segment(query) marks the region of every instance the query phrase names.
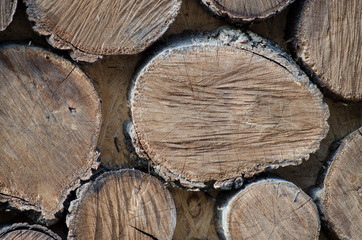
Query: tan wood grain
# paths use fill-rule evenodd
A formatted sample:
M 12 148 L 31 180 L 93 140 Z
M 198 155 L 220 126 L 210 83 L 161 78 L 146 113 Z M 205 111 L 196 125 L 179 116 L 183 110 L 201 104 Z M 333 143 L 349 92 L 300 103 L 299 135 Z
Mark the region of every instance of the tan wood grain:
M 323 218 L 334 233 L 341 239 L 362 239 L 362 234 L 360 230 L 362 222 L 362 147 L 362 129 L 361 127 L 344 138 L 332 159 L 328 169 L 321 189 L 317 188 L 314 190 L 314 194 L 319 204 L 321 212 L 323 213 Z
M 61 49 L 67 49 L 72 51 L 71 56 L 76 60 L 90 62 L 94 62 L 103 55 L 126 54 L 135 54 L 141 52 L 159 38 L 167 29 L 170 23 L 172 23 L 178 12 L 181 4 L 181 0 L 167 0 L 133 1 L 122 0 L 116 1 L 108 0 L 104 1 L 42 0 L 34 1 L 30 0 L 26 0 L 27 12 L 30 20 L 35 23 L 34 30 L 42 35 L 49 36 L 49 42 L 55 47 Z
M 17 5 L 17 0 L 4 0 L 0 1 L 0 31 L 2 31 L 6 29 L 8 25 L 12 22 L 13 18 Z
M 80 179 L 87 179 L 91 174 L 91 168 L 98 168 L 97 154 L 95 149 L 101 125 L 101 115 L 100 102 L 98 95 L 89 79 L 79 68 L 67 61 L 47 51 L 38 48 L 19 45 L 7 45 L 0 49 L 0 157 L 0 201 L 8 202 L 13 206 L 22 210 L 32 209 L 41 212 L 41 220 L 48 224 L 53 223 L 56 219 L 55 214 L 63 210 L 63 203 L 70 191 L 79 186 Z
M 102 174 L 96 180 L 82 186 L 77 192 L 77 199 L 72 201 L 67 219 L 67 224 L 69 228 L 68 239 L 164 239 L 171 239 L 173 234 L 176 223 L 176 212 L 174 203 L 171 195 L 165 186 L 162 185 L 155 177 L 136 170 L 120 170 Z
M 217 215 L 218 231 L 222 239 L 229 240 L 233 239 L 238 240 L 252 239 L 255 240 L 278 239 L 282 240 L 287 239 L 318 239 L 320 228 L 320 223 L 317 208 L 310 197 L 294 184 L 283 180 L 273 179 L 262 179 L 248 185 L 243 189 L 230 196 L 222 196 L 223 192 L 219 193 L 220 202 L 217 207 Z
M 223 181 L 241 176 L 250 177 L 267 169 L 299 163 L 311 153 L 318 149 L 319 143 L 328 131 L 326 120 L 329 114 L 326 106 L 321 99 L 320 93 L 287 57 L 283 58 L 280 52 L 260 38 L 252 34 L 247 36 L 235 30 L 223 28 L 212 33 L 181 40 L 163 49 L 147 63 L 135 78 L 130 93 L 130 105 L 136 140 L 136 149 L 142 149 L 162 176 L 170 180 L 179 180 L 186 187 L 206 187 L 211 181 Z
M 295 0 L 200 0 L 204 5 L 209 8 L 212 13 L 218 16 L 222 17 L 226 17 L 230 20 L 236 22 L 248 22 L 256 20 L 262 20 L 267 18 L 281 11 Z
M 1 228 L 0 229 L 0 239 L 3 240 L 61 240 L 61 238 L 53 232 L 46 228 L 40 225 L 30 225 L 26 223 L 17 223 L 12 225 Z
M 317 76 L 320 85 L 325 87 L 337 95 L 347 100 L 362 101 L 362 50 L 361 46 L 362 38 L 362 33 L 361 29 L 362 21 L 362 1 L 358 0 L 343 1 L 333 0 L 307 0 L 304 5 L 297 29 L 296 36 L 297 55 Z

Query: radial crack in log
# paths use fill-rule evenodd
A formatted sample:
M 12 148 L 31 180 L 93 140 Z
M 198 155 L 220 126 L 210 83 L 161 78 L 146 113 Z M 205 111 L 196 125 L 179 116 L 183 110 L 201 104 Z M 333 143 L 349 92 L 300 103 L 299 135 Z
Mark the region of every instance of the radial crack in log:
M 27 12 L 30 20 L 35 23 L 34 29 L 38 34 L 49 36 L 49 43 L 58 49 L 71 50 L 71 57 L 77 61 L 94 62 L 103 55 L 126 54 L 135 54 L 141 52 L 159 38 L 165 32 L 176 16 L 181 6 L 181 0 L 161 0 L 139 1 L 117 0 L 119 1 L 107 0 L 104 1 L 86 0 L 75 1 L 71 0 L 23 0 L 27 6 Z
M 201 3 L 217 16 L 226 17 L 233 22 L 250 22 L 256 20 L 263 20 L 276 14 L 286 8 L 290 4 L 295 0 L 201 0 Z
M 8 25 L 12 22 L 15 11 L 17 6 L 17 0 L 1 0 L 0 3 L 0 31 L 2 31 L 6 29 Z
M 77 191 L 77 199 L 71 202 L 67 219 L 67 225 L 69 229 L 68 239 L 159 239 L 171 239 L 176 225 L 176 209 L 171 195 L 166 188 L 155 177 L 136 170 L 120 170 L 105 173 L 101 175 L 95 180 L 84 185 Z
M 173 41 L 151 58 L 135 77 L 130 89 L 129 99 L 133 125 L 129 130 L 136 152 L 152 161 L 156 171 L 167 180 L 178 181 L 184 186 L 192 188 L 207 188 L 211 186 L 225 189 L 243 182 L 240 176 L 250 177 L 265 170 L 301 163 L 303 159 L 308 159 L 309 154 L 317 150 L 328 129 L 327 119 L 329 112 L 320 92 L 309 80 L 305 74 L 277 47 L 252 33 L 245 33 L 234 29 L 222 28 L 214 31 Z
M 297 23 L 294 30 L 294 42 L 293 46 L 297 56 L 315 79 L 324 87 L 339 97 L 347 100 L 358 101 L 362 101 L 362 33 L 361 29 L 362 21 L 362 1 L 358 0 L 341 1 L 337 0 L 306 0 L 304 3 Z
M 329 161 L 329 165 L 325 172 L 321 172 L 324 181 L 321 186 L 317 187 L 312 190 L 313 197 L 317 202 L 326 224 L 340 239 L 349 239 L 354 240 L 362 239 L 362 233 L 360 229 L 362 225 L 362 142 L 362 127 L 347 136 L 343 139 L 339 147 L 334 155 Z
M 95 151 L 101 124 L 101 115 L 100 100 L 89 78 L 78 68 L 68 61 L 40 48 L 17 45 L 8 45 L 0 48 L 0 184 L 0 201 L 9 202 L 11 206 L 21 210 L 34 210 L 40 213 L 40 219 L 34 219 L 50 225 L 56 221 L 56 215 L 63 210 L 63 204 L 69 193 L 79 185 L 80 179 L 88 179 L 92 173 L 91 169 L 97 168 L 99 164 L 98 155 Z
M 227 194 L 219 193 L 218 202 L 216 209 L 216 217 L 217 229 L 221 239 L 227 240 L 236 239 L 251 239 L 255 240 L 276 239 L 284 240 L 285 239 L 313 239 L 317 240 L 319 235 L 320 225 L 317 208 L 309 196 L 296 186 L 293 183 L 278 179 L 260 179 L 248 185 L 243 189 L 236 192 Z

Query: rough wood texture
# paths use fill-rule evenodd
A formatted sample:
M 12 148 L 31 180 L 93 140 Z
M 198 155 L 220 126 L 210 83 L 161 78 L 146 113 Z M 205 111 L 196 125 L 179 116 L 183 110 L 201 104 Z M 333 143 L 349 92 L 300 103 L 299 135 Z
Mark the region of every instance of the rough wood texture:
M 68 239 L 166 239 L 171 239 L 173 234 L 176 223 L 176 212 L 174 203 L 171 195 L 166 188 L 156 178 L 142 172 L 134 170 L 121 170 L 102 174 L 94 182 L 90 182 L 82 186 L 77 192 L 77 199 L 71 202 L 67 219 L 67 224 L 69 228 Z
M 319 147 L 319 143 L 328 131 L 327 119 L 329 115 L 327 107 L 323 102 L 319 91 L 285 54 L 279 49 L 252 33 L 246 34 L 234 29 L 222 28 L 212 32 L 183 39 L 173 43 L 158 52 L 141 70 L 133 81 L 129 97 L 133 124 L 130 133 L 134 140 L 135 149 L 140 156 L 152 160 L 155 170 L 167 180 L 177 180 L 186 187 L 204 188 L 212 186 L 216 188 L 228 188 L 238 183 L 233 180 L 243 175 L 249 177 L 265 170 L 300 163 Z
M 176 188 L 171 188 L 170 190 L 172 194 L 174 199 L 177 212 L 177 219 L 176 228 L 173 236 L 173 240 L 190 240 L 199 239 L 218 240 L 216 232 L 213 218 L 214 214 L 214 209 L 216 192 L 206 193 L 198 191 L 186 191 L 182 189 Z
M 291 181 L 306 191 L 311 187 L 315 185 L 319 172 L 330 151 L 330 147 L 334 142 L 338 141 L 362 125 L 362 103 L 357 103 L 353 102 L 347 103 L 335 101 L 329 98 L 325 98 L 325 100 L 328 105 L 330 111 L 330 115 L 328 122 L 330 128 L 326 137 L 321 142 L 319 149 L 313 154 L 311 154 L 310 159 L 297 166 L 290 166 L 277 169 L 275 173 L 287 180 Z
M 1 0 L 0 3 L 0 31 L 2 31 L 6 29 L 8 25 L 12 22 L 15 11 L 17 6 L 17 0 Z
M 30 225 L 26 223 L 18 223 L 10 226 L 5 226 L 7 227 L 0 228 L 0 239 L 3 240 L 61 240 L 61 238 L 53 232 L 46 228 L 40 225 Z
M 126 54 L 135 54 L 141 52 L 155 41 L 167 30 L 168 26 L 172 23 L 178 12 L 181 4 L 181 0 L 167 0 L 133 1 L 124 0 L 114 1 L 110 0 L 100 1 L 46 0 L 23 0 L 28 7 L 27 12 L 30 20 L 35 23 L 34 30 L 42 35 L 49 36 L 49 43 L 57 48 L 71 50 L 71 57 L 78 61 L 93 62 L 103 55 Z
M 290 4 L 295 0 L 201 0 L 201 3 L 204 5 L 214 14 L 221 17 L 226 17 L 230 20 L 234 22 L 250 22 L 256 20 L 262 20 L 274 15 L 286 8 Z
M 292 183 L 284 180 L 272 179 L 262 179 L 248 185 L 243 189 L 229 196 L 221 196 L 217 208 L 217 220 L 218 232 L 221 238 L 226 240 L 251 239 L 255 240 L 278 239 L 282 240 L 287 239 L 318 239 L 320 228 L 319 218 L 317 208 L 309 196 Z
M 329 166 L 327 172 L 322 173 L 325 177 L 322 186 L 316 188 L 312 191 L 313 195 L 317 202 L 320 210 L 323 215 L 323 219 L 334 233 L 341 239 L 362 239 L 361 224 L 362 226 L 362 139 L 362 127 L 355 131 L 343 139 L 331 161 Z
M 12 206 L 22 210 L 34 210 L 40 213 L 40 216 L 32 216 L 48 224 L 53 223 L 56 218 L 55 214 L 63 210 L 63 203 L 70 191 L 79 186 L 80 179 L 87 179 L 91 174 L 91 169 L 99 166 L 98 155 L 95 151 L 101 124 L 101 116 L 100 101 L 92 84 L 88 78 L 79 68 L 67 61 L 47 51 L 38 48 L 19 45 L 7 45 L 0 49 L 0 120 L 0 201 L 7 202 Z
M 362 1 L 358 0 L 341 1 L 337 0 L 307 0 L 304 5 L 302 11 L 299 21 L 296 27 L 296 33 L 294 46 L 297 56 L 306 66 L 306 68 L 313 71 L 311 75 L 316 74 L 316 78 L 320 85 L 325 87 L 337 95 L 347 100 L 362 101 L 362 50 L 361 46 L 362 38 L 362 33 L 361 29 L 362 21 Z

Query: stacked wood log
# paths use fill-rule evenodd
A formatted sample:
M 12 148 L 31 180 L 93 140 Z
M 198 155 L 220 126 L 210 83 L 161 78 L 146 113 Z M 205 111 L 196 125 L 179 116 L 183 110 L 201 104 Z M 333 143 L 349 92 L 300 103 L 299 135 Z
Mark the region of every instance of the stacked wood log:
M 176 215 L 175 206 L 171 195 L 166 188 L 155 178 L 142 172 L 134 170 L 121 170 L 102 174 L 93 182 L 89 182 L 77 190 L 77 199 L 71 203 L 67 220 L 69 231 L 68 239 L 171 239 L 176 223 Z
M 17 5 L 17 0 L 2 0 L 0 3 L 0 31 L 2 31 L 6 29 L 8 25 L 12 22 L 13 18 Z
M 327 120 L 329 113 L 319 91 L 290 59 L 279 49 L 267 41 L 254 34 L 227 28 L 221 28 L 212 32 L 171 41 L 170 45 L 160 50 L 140 71 L 132 82 L 129 99 L 133 126 L 129 128 L 137 154 L 154 162 L 155 171 L 167 180 L 178 181 L 184 186 L 192 188 L 206 188 L 211 187 L 225 189 L 240 186 L 243 177 L 250 177 L 265 170 L 301 163 L 302 159 L 307 159 L 309 155 L 318 149 L 319 143 L 325 136 L 328 130 Z
M 341 239 L 360 239 L 358 230 L 362 224 L 359 216 L 360 152 L 355 140 L 343 140 L 334 160 L 323 162 L 341 138 L 362 125 L 362 106 L 357 96 L 359 91 L 360 42 L 358 1 L 329 1 L 276 1 L 212 1 L 182 0 L 168 1 L 95 1 L 25 0 L 20 2 L 13 23 L 0 34 L 0 150 L 0 225 L 22 222 L 44 224 L 64 238 L 73 239 L 279 239 L 325 239 L 324 232 Z M 330 166 L 327 175 L 324 170 L 320 177 L 324 181 L 312 192 L 320 213 L 305 192 L 314 184 L 322 164 Z M 346 77 L 335 82 L 336 89 L 351 89 L 345 98 L 322 81 L 330 81 L 336 75 Z M 321 45 L 321 58 L 314 64 L 305 53 Z M 45 230 L 38 231 L 31 225 L 16 230 L 33 234 L 48 234 Z M 267 175 L 258 176 L 266 171 L 273 171 L 291 182 Z M 294 33 L 287 42 L 284 35 L 286 26 Z M 2 43 L 16 40 L 30 46 Z M 326 227 L 320 233 L 319 216 Z M 298 12 L 287 20 L 288 10 Z M 40 36 L 35 35 L 26 17 L 34 24 L 33 28 Z M 340 102 L 341 97 L 356 103 Z M 84 65 L 76 61 L 97 62 Z M 327 68 L 318 71 L 318 63 Z M 95 149 L 97 145 L 101 153 L 101 159 Z M 286 49 L 287 43 L 293 43 L 292 48 Z M 43 50 L 32 45 L 40 46 L 53 52 Z M 202 32 L 182 32 L 195 29 Z M 281 48 L 266 38 L 272 38 Z M 341 40 L 347 43 L 344 50 Z M 289 56 L 290 52 L 299 66 Z M 350 151 L 348 145 L 358 150 Z M 344 156 L 353 156 L 349 161 Z M 329 66 L 333 73 L 328 75 Z
M 295 0 L 200 0 L 211 12 L 217 16 L 222 17 L 227 17 L 230 21 L 235 22 L 249 22 L 257 20 L 263 20 L 276 14 L 286 8 L 286 7 Z
M 327 0 L 309 0 L 304 1 L 298 22 L 295 31 L 295 42 L 294 44 L 297 56 L 304 63 L 307 70 L 321 85 L 339 97 L 347 100 L 362 101 L 362 47 L 353 48 L 361 45 L 362 33 L 360 29 L 362 22 L 362 3 L 360 0 L 342 1 L 335 0 L 331 1 Z
M 319 187 L 313 189 L 313 196 L 317 202 L 326 224 L 340 239 L 362 239 L 362 234 L 360 230 L 362 220 L 361 209 L 362 203 L 362 144 L 362 127 L 355 131 L 344 138 L 332 158 L 327 162 L 329 164 L 323 172 L 321 177 L 323 182 Z
M 243 189 L 227 196 L 221 194 L 217 208 L 217 220 L 218 232 L 221 238 L 227 240 L 238 239 L 319 239 L 320 222 L 317 209 L 311 198 L 295 185 L 289 182 L 278 179 L 269 178 L 267 179 L 261 179 L 248 185 Z
M 110 0 L 104 1 L 59 1 L 46 0 L 38 1 L 26 0 L 28 18 L 35 23 L 34 30 L 42 35 L 49 36 L 49 43 L 55 47 L 61 49 L 72 50 L 71 55 L 76 61 L 94 62 L 103 55 L 124 54 L 135 54 L 140 52 L 150 45 L 162 35 L 173 21 L 179 10 L 181 4 L 181 0 L 126 1 L 128 0 L 114 1 Z
M 10 226 L 5 226 L 7 227 L 0 228 L 0 239 L 5 240 L 61 240 L 61 238 L 56 234 L 50 230 L 40 225 L 30 225 L 26 223 L 18 223 Z
M 0 48 L 0 125 L 1 129 L 0 138 L 1 145 L 0 152 L 0 202 L 6 202 L 19 210 L 34 210 L 39 213 L 31 216 L 49 225 L 56 220 L 58 213 L 63 211 L 63 204 L 69 193 L 80 185 L 80 179 L 84 180 L 89 178 L 92 174 L 91 170 L 99 166 L 98 155 L 95 151 L 101 123 L 100 101 L 96 92 L 88 77 L 75 65 L 47 51 L 38 48 L 19 45 L 7 45 Z

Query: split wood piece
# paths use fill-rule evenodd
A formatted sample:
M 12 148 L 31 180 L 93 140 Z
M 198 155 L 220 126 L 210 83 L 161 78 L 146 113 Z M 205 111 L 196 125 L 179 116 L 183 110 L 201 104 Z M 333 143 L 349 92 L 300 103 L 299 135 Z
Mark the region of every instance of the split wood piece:
M 338 96 L 346 100 L 358 101 L 362 101 L 362 48 L 355 46 L 360 46 L 362 41 L 362 33 L 361 29 L 362 21 L 362 1 L 358 0 L 343 1 L 335 0 L 306 0 L 304 3 L 300 17 L 295 30 L 295 41 L 294 45 L 297 56 L 316 79 L 321 86 L 325 87 Z
M 222 191 L 219 195 L 216 210 L 216 218 L 217 230 L 221 239 L 229 240 L 234 239 L 253 239 L 257 240 L 276 239 L 318 239 L 320 228 L 320 222 L 317 208 L 309 196 L 298 187 L 292 183 L 284 180 L 276 179 L 261 179 L 248 185 L 243 189 L 232 194 L 226 195 Z
M 176 225 L 176 212 L 174 202 L 171 195 L 165 186 L 160 183 L 155 177 L 136 170 L 120 170 L 101 174 L 95 181 L 87 183 L 77 190 L 77 199 L 71 202 L 67 219 L 67 225 L 69 228 L 68 239 L 171 239 Z
M 340 145 L 332 159 L 326 172 L 322 173 L 325 177 L 322 186 L 312 190 L 313 197 L 316 200 L 323 217 L 322 219 L 326 222 L 328 227 L 341 239 L 362 239 L 362 233 L 360 229 L 362 224 L 362 127 L 343 139 Z
M 10 206 L 23 210 L 34 210 L 39 213 L 30 217 L 49 225 L 56 221 L 57 214 L 63 210 L 63 204 L 69 193 L 80 185 L 80 179 L 85 180 L 91 176 L 93 170 L 99 166 L 98 155 L 95 151 L 101 125 L 101 110 L 99 97 L 88 77 L 77 67 L 68 61 L 40 48 L 17 45 L 8 45 L 0 48 L 0 177 L 0 202 L 10 202 Z
M 2 228 L 0 228 L 0 239 L 3 240 L 61 240 L 61 238 L 56 234 L 50 230 L 40 225 L 30 225 L 26 223 L 18 223 Z
M 201 3 L 208 8 L 211 12 L 217 16 L 229 18 L 228 19 L 233 22 L 249 22 L 257 20 L 263 20 L 268 18 L 280 12 L 286 8 L 290 4 L 295 0 L 201 0 Z
M 322 95 L 316 87 L 281 50 L 267 41 L 252 33 L 244 33 L 238 30 L 226 28 L 221 28 L 214 31 L 174 41 L 168 46 L 158 52 L 139 72 L 132 83 L 129 98 L 133 125 L 127 126 L 138 156 L 151 160 L 157 173 L 167 180 L 176 181 L 189 188 L 207 188 L 211 187 L 224 189 L 241 186 L 242 182 L 241 176 L 250 177 L 263 171 L 283 166 L 300 164 L 303 159 L 308 159 L 309 154 L 317 150 L 328 129 L 327 119 L 329 115 L 328 107 L 322 100 Z
M 75 61 L 94 62 L 103 55 L 126 54 L 135 54 L 141 52 L 159 38 L 165 32 L 176 16 L 181 6 L 181 0 L 165 0 L 133 1 L 123 0 L 115 1 L 111 0 L 101 1 L 43 0 L 23 0 L 28 7 L 27 10 L 29 20 L 35 23 L 34 30 L 40 34 L 49 36 L 49 43 L 55 47 L 61 49 L 71 50 L 71 56 Z
M 0 31 L 2 31 L 6 29 L 8 25 L 12 22 L 15 11 L 17 6 L 17 0 L 1 0 L 0 3 Z

